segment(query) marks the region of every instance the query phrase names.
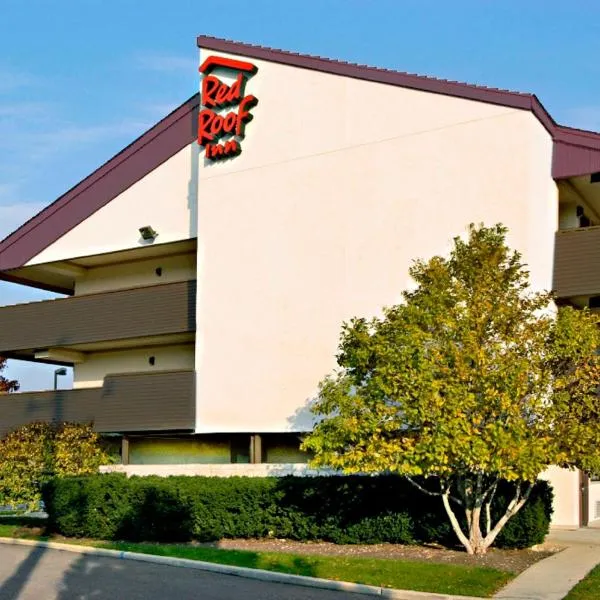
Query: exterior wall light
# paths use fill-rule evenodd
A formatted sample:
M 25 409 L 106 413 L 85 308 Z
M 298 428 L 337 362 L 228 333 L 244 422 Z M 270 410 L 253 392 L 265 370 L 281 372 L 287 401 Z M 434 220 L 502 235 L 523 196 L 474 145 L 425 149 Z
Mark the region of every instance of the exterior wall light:
M 150 226 L 144 226 L 138 229 L 140 233 L 142 238 L 147 241 L 150 240 L 154 240 L 158 235 L 158 233 Z

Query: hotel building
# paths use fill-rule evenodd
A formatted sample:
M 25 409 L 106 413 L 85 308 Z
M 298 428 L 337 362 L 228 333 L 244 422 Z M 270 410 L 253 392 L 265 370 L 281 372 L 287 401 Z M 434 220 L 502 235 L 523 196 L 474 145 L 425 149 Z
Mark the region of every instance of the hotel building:
M 600 306 L 600 134 L 557 125 L 536 96 L 391 71 L 200 36 L 200 91 L 0 243 L 0 278 L 63 294 L 63 298 L 0 308 L 0 354 L 15 359 L 74 366 L 73 389 L 4 395 L 0 405 L 0 434 L 32 420 L 92 421 L 96 430 L 121 442 L 122 470 L 139 473 L 256 473 L 300 471 L 307 458 L 298 448 L 301 434 L 311 429 L 310 402 L 322 377 L 334 368 L 341 323 L 354 316 L 371 316 L 399 300 L 401 291 L 411 285 L 407 269 L 413 259 L 448 253 L 453 236 L 464 233 L 469 222 L 504 223 L 509 229 L 509 244 L 523 253 L 535 289 L 554 289 L 560 301 L 595 308 Z M 575 527 L 600 516 L 600 492 L 582 474 L 551 468 L 547 474 L 557 490 L 555 524 Z

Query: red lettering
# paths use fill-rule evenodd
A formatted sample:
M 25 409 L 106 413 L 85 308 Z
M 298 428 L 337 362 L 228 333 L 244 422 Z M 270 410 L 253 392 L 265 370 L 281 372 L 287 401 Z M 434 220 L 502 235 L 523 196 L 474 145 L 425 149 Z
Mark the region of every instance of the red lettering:
M 246 74 L 240 67 L 234 83 L 228 85 L 215 76 L 206 74 L 203 78 L 201 89 L 201 102 L 204 107 L 198 115 L 198 144 L 205 147 L 205 159 L 215 160 L 235 156 L 241 153 L 241 146 L 238 138 L 243 138 L 246 123 L 250 122 L 253 117 L 250 111 L 258 102 L 257 98 L 252 95 L 243 96 L 246 82 Z M 206 73 L 211 70 L 213 66 L 229 66 L 207 59 L 204 64 L 207 68 L 199 70 Z M 238 105 L 237 109 L 222 115 L 215 111 L 219 108 Z M 224 136 L 236 136 L 237 139 L 229 139 L 222 144 L 217 141 Z M 251 68 L 247 73 L 254 73 L 257 69 L 248 63 Z
M 256 105 L 258 101 L 255 96 L 251 95 L 247 95 L 240 103 L 238 113 L 238 118 L 236 126 L 236 134 L 240 136 L 244 136 L 244 128 L 246 123 L 250 121 L 254 117 L 249 113 L 249 109 Z
M 226 155 L 230 156 L 239 154 L 241 151 L 241 147 L 237 140 L 230 140 L 225 143 L 225 146 L 224 151 Z
M 205 158 L 212 160 L 218 160 L 222 158 L 226 158 L 236 156 L 241 153 L 241 147 L 237 140 L 230 140 L 222 144 L 207 144 L 205 150 Z
M 223 124 L 223 117 L 217 114 L 213 113 L 213 117 L 212 122 L 210 127 L 210 131 L 214 136 L 218 137 L 222 134 Z
M 221 83 L 219 79 L 213 76 L 208 75 L 204 77 L 202 81 L 202 102 L 205 106 L 210 107 L 214 107 L 216 104 L 215 96 L 221 87 Z
M 231 133 L 236 126 L 237 121 L 237 117 L 236 113 L 232 111 L 225 116 L 223 123 L 223 128 L 226 133 Z
M 242 73 L 239 73 L 235 81 L 232 85 L 229 91 L 229 96 L 228 101 L 232 104 L 236 103 L 240 101 L 243 95 L 243 91 L 245 80 Z
M 222 82 L 215 76 L 208 75 L 203 78 L 202 87 L 202 103 L 206 106 L 212 108 L 216 106 L 222 107 L 236 104 L 240 101 L 242 97 L 245 80 L 241 72 L 237 77 L 235 82 L 230 86 Z
M 229 88 L 225 84 L 221 84 L 218 89 L 216 95 L 216 102 L 219 106 L 223 106 L 228 100 L 229 92 Z
M 211 122 L 215 115 L 214 111 L 209 109 L 205 109 L 200 112 L 198 120 L 198 144 L 204 145 L 214 139 L 214 134 L 209 131 L 209 127 Z
M 223 156 L 224 151 L 224 147 L 221 144 L 211 145 L 211 150 L 209 158 L 213 160 L 215 160 Z

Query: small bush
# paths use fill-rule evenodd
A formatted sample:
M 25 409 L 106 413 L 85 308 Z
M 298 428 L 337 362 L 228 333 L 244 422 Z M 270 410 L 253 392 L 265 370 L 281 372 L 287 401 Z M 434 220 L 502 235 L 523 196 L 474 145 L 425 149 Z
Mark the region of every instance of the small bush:
M 38 505 L 41 497 L 41 486 L 54 476 L 78 475 L 95 473 L 100 465 L 110 460 L 102 448 L 99 437 L 88 424 L 67 423 L 51 424 L 40 422 L 34 422 L 8 433 L 0 442 L 0 505 L 16 506 L 25 504 L 34 510 Z
M 413 525 L 411 517 L 404 513 L 390 513 L 381 515 L 366 517 L 355 523 L 350 524 L 345 528 L 338 528 L 332 539 L 335 543 L 344 544 L 369 544 L 386 543 L 409 544 L 414 543 L 413 530 Z
M 303 541 L 322 540 L 345 544 L 436 542 L 447 545 L 457 544 L 440 499 L 422 495 L 403 479 L 395 476 L 365 477 L 266 478 L 170 477 L 126 477 L 120 473 L 79 477 L 55 478 L 44 487 L 43 496 L 49 515 L 49 529 L 67 536 L 134 541 L 212 541 L 224 538 L 284 538 Z M 527 547 L 540 542 L 547 533 L 552 509 L 552 490 L 546 482 L 538 482 L 528 503 L 507 525 L 496 543 L 507 548 Z M 512 486 L 504 483 L 497 492 L 498 504 L 497 513 L 506 505 L 512 494 Z
M 516 518 L 509 520 L 496 539 L 496 546 L 504 548 L 526 548 L 536 544 L 541 544 L 548 532 L 550 517 L 553 511 L 553 491 L 550 485 L 546 483 L 545 485 L 539 484 L 535 487 L 529 500 L 518 513 Z M 502 508 L 506 505 L 504 501 Z

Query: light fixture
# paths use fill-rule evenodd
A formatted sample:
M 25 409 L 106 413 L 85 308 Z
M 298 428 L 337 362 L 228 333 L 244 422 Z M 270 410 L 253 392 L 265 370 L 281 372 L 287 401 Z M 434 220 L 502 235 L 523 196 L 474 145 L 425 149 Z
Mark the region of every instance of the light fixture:
M 138 229 L 143 239 L 147 241 L 150 240 L 154 240 L 158 235 L 158 233 L 150 226 L 144 226 Z
M 63 367 L 54 370 L 54 390 L 57 390 L 58 376 L 63 376 L 67 375 L 67 369 Z

